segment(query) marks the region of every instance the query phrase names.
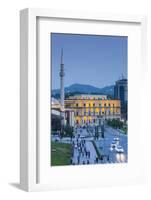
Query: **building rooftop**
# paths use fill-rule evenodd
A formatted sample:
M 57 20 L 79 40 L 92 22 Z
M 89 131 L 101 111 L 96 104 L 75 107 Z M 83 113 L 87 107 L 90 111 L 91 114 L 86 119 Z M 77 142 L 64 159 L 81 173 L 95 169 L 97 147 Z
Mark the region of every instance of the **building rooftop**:
M 71 96 L 67 99 L 107 99 L 107 95 L 103 95 L 91 94 L 78 94 L 76 95 Z

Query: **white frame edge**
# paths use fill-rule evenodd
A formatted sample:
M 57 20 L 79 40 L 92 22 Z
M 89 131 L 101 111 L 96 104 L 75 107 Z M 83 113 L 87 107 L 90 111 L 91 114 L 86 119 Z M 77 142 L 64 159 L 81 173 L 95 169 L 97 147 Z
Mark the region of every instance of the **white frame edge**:
M 47 184 L 45 185 L 37 184 L 36 176 L 37 170 L 36 151 L 38 151 L 37 144 L 37 138 L 36 134 L 37 130 L 36 124 L 37 116 L 37 108 L 36 110 L 37 103 L 36 84 L 37 86 L 36 71 L 36 17 L 46 17 L 68 19 L 77 19 L 90 20 L 97 21 L 97 20 L 114 22 L 127 23 L 141 23 L 142 27 L 142 46 L 143 44 L 142 62 L 143 66 L 147 66 L 146 63 L 147 38 L 146 29 L 147 25 L 147 21 L 145 16 L 125 15 L 117 15 L 107 14 L 93 13 L 64 11 L 57 11 L 46 9 L 37 9 L 32 8 L 28 9 L 20 10 L 20 186 L 23 190 L 28 191 L 50 190 L 53 187 Z

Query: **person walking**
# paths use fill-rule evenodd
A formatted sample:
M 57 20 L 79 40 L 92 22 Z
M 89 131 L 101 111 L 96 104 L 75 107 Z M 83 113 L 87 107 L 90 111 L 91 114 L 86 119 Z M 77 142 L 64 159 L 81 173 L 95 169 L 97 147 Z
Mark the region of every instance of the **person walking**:
M 98 163 L 98 157 L 96 157 L 96 163 Z
M 78 164 L 80 164 L 80 156 L 78 154 L 77 161 L 78 159 Z

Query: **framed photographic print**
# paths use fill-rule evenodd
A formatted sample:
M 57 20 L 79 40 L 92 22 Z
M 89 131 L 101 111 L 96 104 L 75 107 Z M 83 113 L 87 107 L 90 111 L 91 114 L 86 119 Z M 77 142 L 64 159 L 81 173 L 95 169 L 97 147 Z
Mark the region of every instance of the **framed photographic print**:
M 58 12 L 45 9 L 25 9 L 20 12 L 21 20 L 21 35 L 20 40 L 21 44 L 20 97 L 21 101 L 20 108 L 21 113 L 20 128 L 21 138 L 20 153 L 21 157 L 20 162 L 20 177 L 21 187 L 27 191 L 49 190 L 56 189 L 106 186 L 113 185 L 123 185 L 141 183 L 147 182 L 146 164 L 145 133 L 143 131 L 142 114 L 141 110 L 142 106 L 141 101 L 145 78 L 146 62 L 146 18 L 143 16 L 130 16 L 102 15 L 98 13 L 90 13 Z

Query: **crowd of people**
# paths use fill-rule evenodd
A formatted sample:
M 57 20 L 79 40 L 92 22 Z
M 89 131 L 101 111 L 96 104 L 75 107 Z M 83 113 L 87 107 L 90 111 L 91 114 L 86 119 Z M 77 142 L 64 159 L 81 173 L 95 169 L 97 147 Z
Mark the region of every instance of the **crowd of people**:
M 99 160 L 97 156 L 96 155 L 94 159 L 94 155 L 91 155 L 91 153 L 89 149 L 87 148 L 86 141 L 85 139 L 80 137 L 80 134 L 77 134 L 77 138 L 76 136 L 75 138 L 72 142 L 72 150 L 71 165 L 90 164 L 94 164 L 99 162 Z M 81 129 L 80 132 L 81 134 Z

